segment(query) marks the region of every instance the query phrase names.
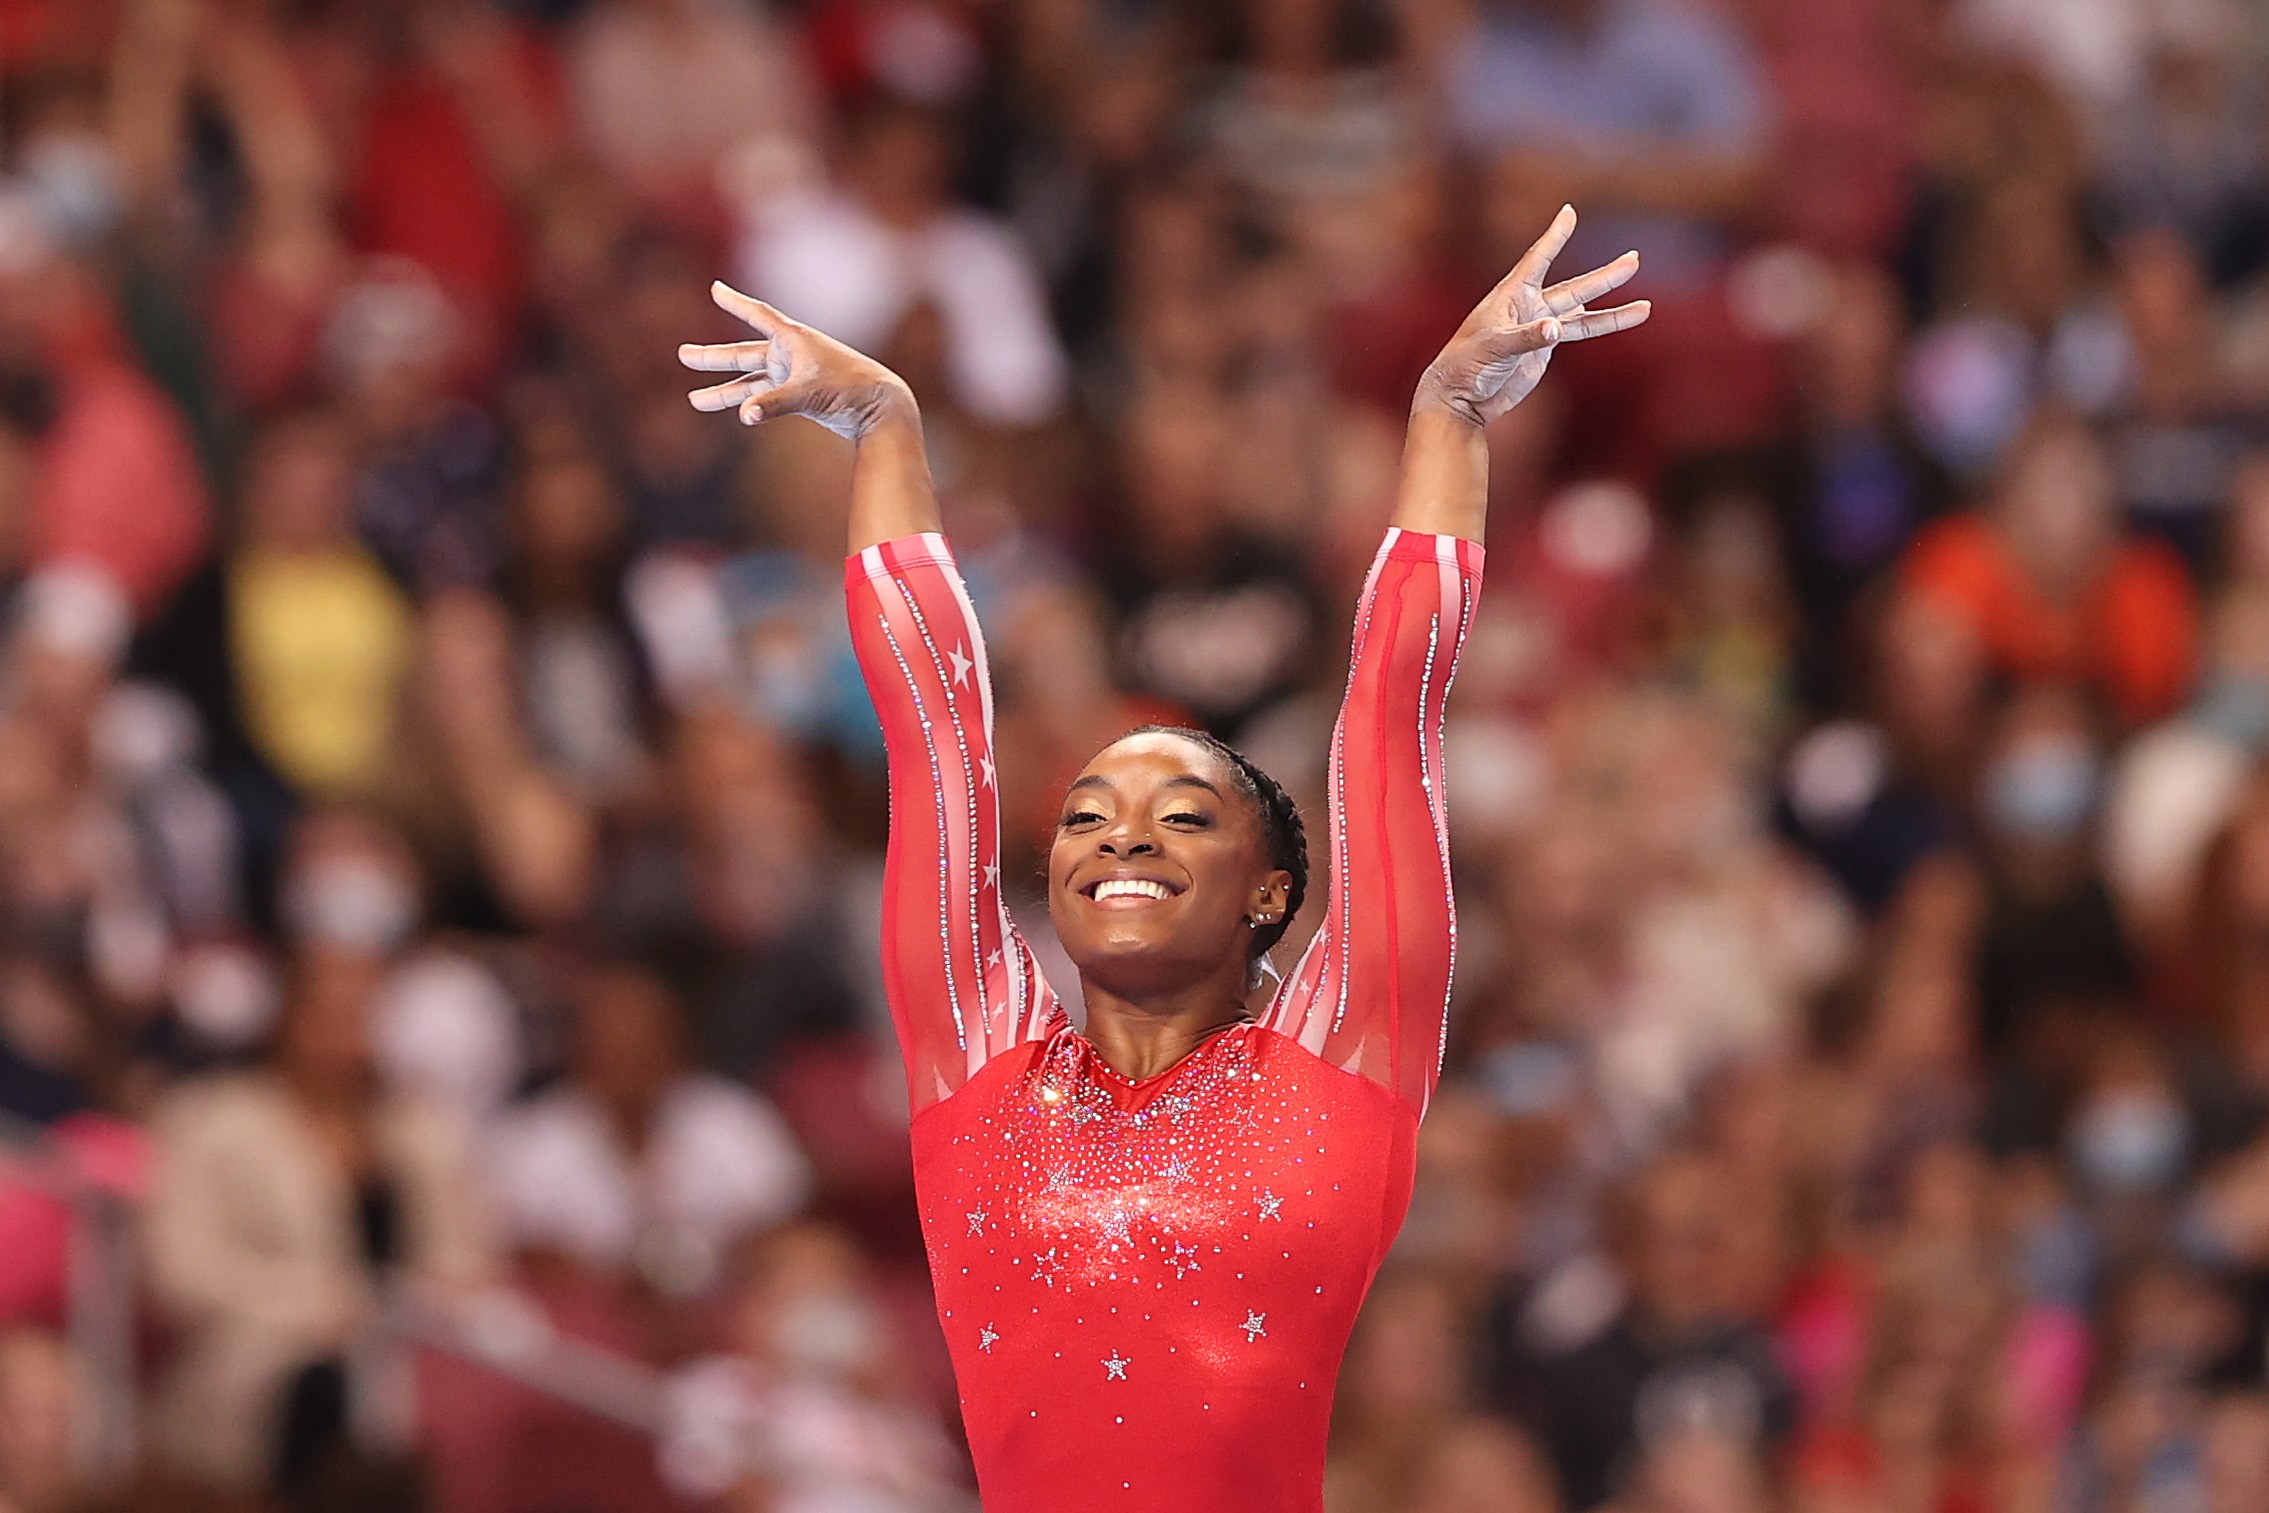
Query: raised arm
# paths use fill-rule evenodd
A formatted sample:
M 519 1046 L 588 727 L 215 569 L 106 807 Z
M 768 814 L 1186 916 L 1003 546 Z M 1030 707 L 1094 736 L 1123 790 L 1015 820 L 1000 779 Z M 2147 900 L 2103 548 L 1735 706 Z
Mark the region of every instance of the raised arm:
M 755 330 L 756 340 L 680 349 L 687 366 L 742 375 L 692 395 L 698 409 L 737 409 L 744 424 L 801 414 L 855 444 L 845 597 L 854 647 L 884 730 L 889 766 L 890 826 L 883 917 L 884 982 L 917 1112 L 958 1090 L 992 1056 L 1045 1030 L 1056 1002 L 1008 915 L 1000 894 L 998 790 L 993 768 L 991 686 L 984 644 L 960 574 L 942 537 L 917 408 L 908 386 L 881 364 L 719 283 L 713 296 Z
M 1486 424 L 1511 410 L 1536 388 L 1557 346 L 1641 325 L 1652 311 L 1643 299 L 1605 310 L 1591 310 L 1588 303 L 1620 287 L 1638 271 L 1639 253 L 1632 251 L 1601 268 L 1546 286 L 1550 265 L 1576 228 L 1576 212 L 1565 205 L 1548 229 L 1469 315 L 1423 376 L 1413 398 L 1392 526 L 1400 529 L 1481 541 L 1485 535 L 1487 499 Z
M 1648 316 L 1645 302 L 1594 312 L 1585 304 L 1623 284 L 1637 269 L 1636 253 L 1555 286 L 1542 284 L 1550 263 L 1575 225 L 1574 211 L 1564 209 L 1545 236 L 1475 310 L 1426 373 L 1414 400 L 1393 524 L 1367 579 L 1357 614 L 1348 687 L 1333 737 L 1328 770 L 1328 914 L 1315 940 L 1271 1006 L 1269 1023 L 1336 1065 L 1375 1079 L 1422 1115 L 1439 1074 L 1456 944 L 1441 750 L 1446 701 L 1481 583 L 1487 488 L 1485 425 L 1532 392 L 1557 344 L 1628 328 Z

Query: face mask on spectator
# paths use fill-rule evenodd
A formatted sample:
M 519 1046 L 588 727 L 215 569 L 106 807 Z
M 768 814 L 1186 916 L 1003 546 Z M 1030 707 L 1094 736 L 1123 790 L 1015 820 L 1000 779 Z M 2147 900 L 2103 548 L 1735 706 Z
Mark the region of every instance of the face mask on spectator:
M 303 940 L 363 951 L 384 952 L 400 942 L 416 923 L 417 901 L 415 894 L 389 867 L 369 857 L 339 856 L 311 863 L 286 883 L 283 910 L 294 934 Z
M 2196 700 L 2194 719 L 2213 733 L 2250 750 L 2269 743 L 2269 688 L 2256 678 L 2226 672 L 2212 675 Z
M 2068 1136 L 2072 1156 L 2085 1180 L 2097 1189 L 2113 1192 L 2142 1192 L 2164 1187 L 2179 1177 L 2190 1138 L 2186 1110 L 2162 1093 L 2150 1090 L 2128 1090 L 2095 1097 L 2079 1114 Z
M 2099 779 L 2099 760 L 2086 741 L 2073 737 L 2027 742 L 2000 756 L 1990 767 L 1984 781 L 1983 801 L 1986 818 L 1994 830 L 2013 839 L 2043 843 L 2066 841 L 2077 835 L 2093 811 Z
M 98 244 L 116 228 L 124 212 L 120 170 L 115 156 L 98 133 L 80 131 L 52 131 L 24 147 L 22 158 L 25 181 L 61 241 L 77 248 Z
M 871 1305 L 853 1293 L 816 1293 L 787 1304 L 776 1318 L 771 1333 L 771 1344 L 784 1364 L 820 1375 L 845 1376 L 861 1370 L 873 1360 L 881 1333 Z

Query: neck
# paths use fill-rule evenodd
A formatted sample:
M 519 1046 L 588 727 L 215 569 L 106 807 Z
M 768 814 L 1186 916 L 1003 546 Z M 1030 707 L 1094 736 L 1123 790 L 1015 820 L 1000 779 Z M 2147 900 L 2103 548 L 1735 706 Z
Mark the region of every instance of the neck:
M 1082 984 L 1087 1013 L 1085 1038 L 1111 1069 L 1132 1080 L 1148 1078 L 1170 1069 L 1210 1037 L 1249 1017 L 1243 989 L 1245 971 L 1240 963 L 1234 970 L 1175 991 L 1153 995 L 1122 995 L 1083 976 Z

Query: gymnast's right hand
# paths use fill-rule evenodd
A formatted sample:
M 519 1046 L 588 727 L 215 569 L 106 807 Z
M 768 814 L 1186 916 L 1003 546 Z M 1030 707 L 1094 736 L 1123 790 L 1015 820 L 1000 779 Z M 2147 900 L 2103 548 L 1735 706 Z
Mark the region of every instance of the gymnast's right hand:
M 689 398 L 697 410 L 716 411 L 737 407 L 742 423 L 752 425 L 784 415 L 803 416 L 846 438 L 857 442 L 887 420 L 912 417 L 917 411 L 911 389 L 889 368 L 825 334 L 791 320 L 766 304 L 716 281 L 710 291 L 718 306 L 747 324 L 756 335 L 754 340 L 710 345 L 686 344 L 679 348 L 680 361 L 695 371 L 738 373 L 733 380 L 692 391 Z

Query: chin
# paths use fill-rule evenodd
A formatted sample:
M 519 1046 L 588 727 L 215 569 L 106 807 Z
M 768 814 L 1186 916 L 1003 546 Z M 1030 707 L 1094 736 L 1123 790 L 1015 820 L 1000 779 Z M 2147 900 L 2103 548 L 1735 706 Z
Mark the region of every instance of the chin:
M 1082 978 L 1123 996 L 1138 996 L 1170 991 L 1206 976 L 1210 965 L 1192 961 L 1185 947 L 1170 936 L 1163 938 L 1149 931 L 1114 929 L 1058 938 Z

